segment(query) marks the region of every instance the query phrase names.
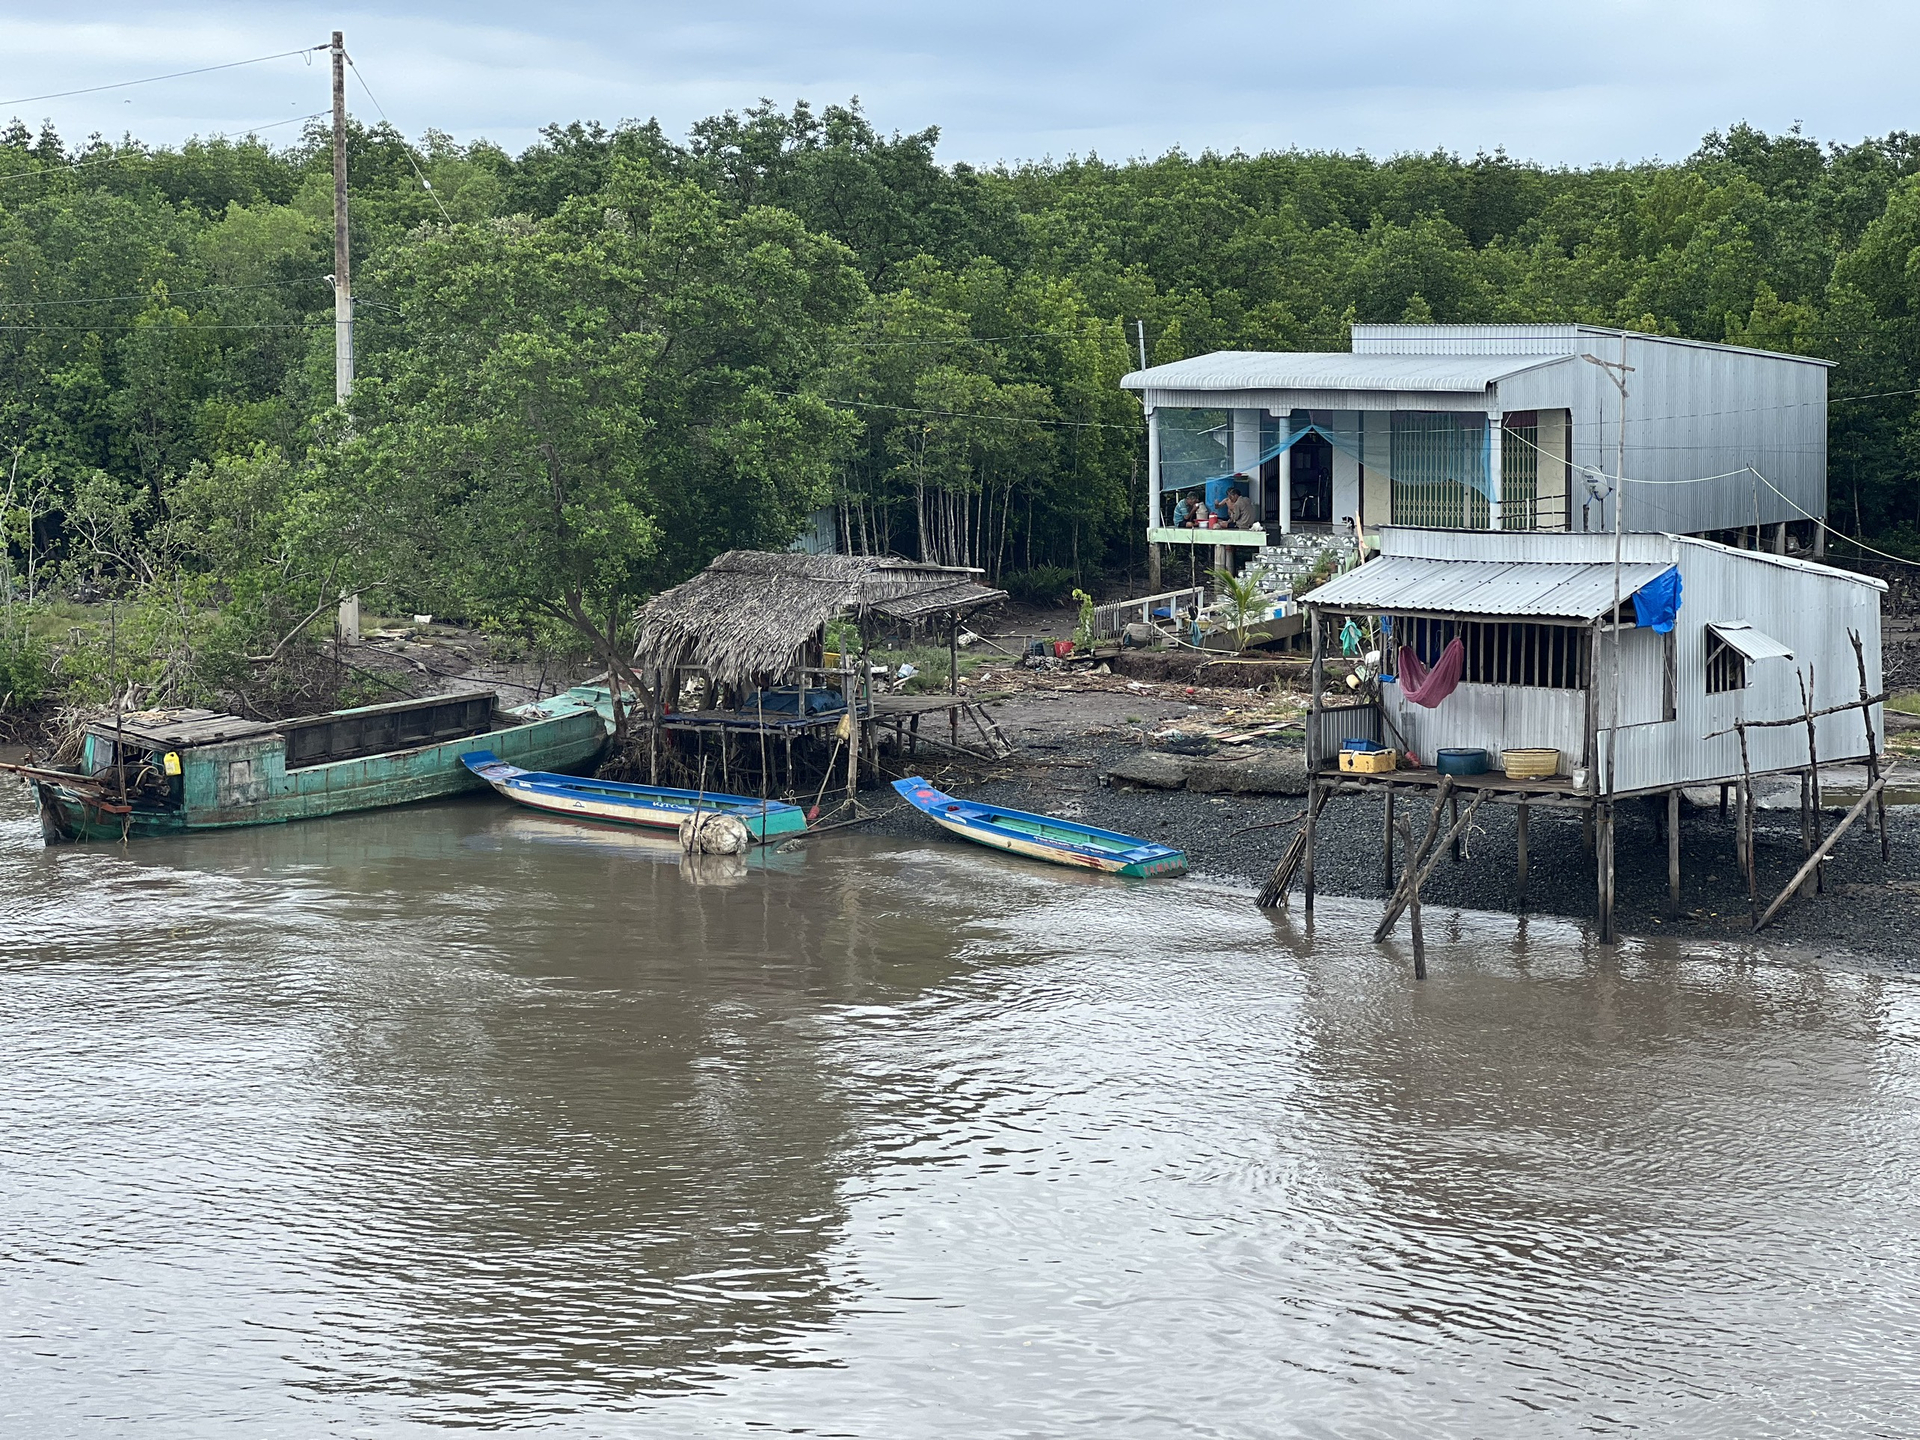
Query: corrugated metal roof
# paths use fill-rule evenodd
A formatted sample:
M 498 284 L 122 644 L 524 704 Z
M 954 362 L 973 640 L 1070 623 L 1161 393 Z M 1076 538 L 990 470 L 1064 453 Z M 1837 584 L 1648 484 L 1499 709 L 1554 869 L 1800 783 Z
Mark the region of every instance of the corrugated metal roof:
M 1564 363 L 1568 356 L 1512 355 L 1365 355 L 1342 352 L 1254 352 L 1222 351 L 1133 372 L 1121 378 L 1121 387 L 1133 390 L 1323 389 L 1475 393 L 1506 377 L 1544 365 Z
M 1750 662 L 1769 659 L 1794 659 L 1794 650 L 1744 621 L 1708 622 L 1707 629 Z
M 1615 592 L 1614 567 L 1610 562 L 1566 563 L 1544 562 L 1448 561 L 1399 556 L 1383 556 L 1335 578 L 1302 598 L 1308 603 L 1330 608 L 1471 614 L 1502 618 L 1533 616 L 1588 620 L 1609 612 Z M 1623 600 L 1671 567 L 1669 563 L 1623 563 L 1618 590 Z

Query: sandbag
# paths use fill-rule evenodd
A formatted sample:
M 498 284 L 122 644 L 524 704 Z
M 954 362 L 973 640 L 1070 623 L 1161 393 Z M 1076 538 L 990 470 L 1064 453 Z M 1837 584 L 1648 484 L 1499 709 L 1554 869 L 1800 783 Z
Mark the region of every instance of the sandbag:
M 687 854 L 726 855 L 743 855 L 752 846 L 752 836 L 745 824 L 736 817 L 712 811 L 701 811 L 682 820 L 678 830 L 681 847 Z

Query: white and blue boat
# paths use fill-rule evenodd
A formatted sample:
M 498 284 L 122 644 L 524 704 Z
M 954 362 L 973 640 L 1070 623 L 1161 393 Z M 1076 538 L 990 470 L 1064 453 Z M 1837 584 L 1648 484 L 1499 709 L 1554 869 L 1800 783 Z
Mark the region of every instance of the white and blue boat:
M 552 814 L 584 820 L 671 830 L 696 811 L 729 815 L 741 820 L 755 840 L 763 842 L 806 830 L 806 814 L 800 807 L 785 802 L 523 770 L 499 759 L 492 751 L 478 750 L 461 756 L 466 767 L 504 796 L 520 804 Z
M 1184 851 L 1063 819 L 965 801 L 936 790 L 924 778 L 912 777 L 894 782 L 894 788 L 905 800 L 949 832 L 975 843 L 1054 863 L 1130 877 L 1178 876 L 1187 872 L 1188 861 Z

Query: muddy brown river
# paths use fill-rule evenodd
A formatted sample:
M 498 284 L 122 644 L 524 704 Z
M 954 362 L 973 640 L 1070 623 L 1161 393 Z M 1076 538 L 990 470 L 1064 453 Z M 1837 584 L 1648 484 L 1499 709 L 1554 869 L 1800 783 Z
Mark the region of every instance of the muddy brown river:
M 738 867 L 685 871 L 672 849 L 472 800 L 172 842 L 44 850 L 23 791 L 0 788 L 0 1431 L 17 1436 L 412 1436 L 466 1428 L 558 1435 L 951 1437 L 1892 1436 L 1920 1431 L 1920 986 L 1758 951 L 1633 944 L 1602 952 L 1570 923 L 1427 910 L 1432 980 L 1415 985 L 1404 950 L 1366 943 L 1377 905 L 1324 901 L 1312 932 L 1207 882 L 1107 882 L 956 845 L 836 835 Z

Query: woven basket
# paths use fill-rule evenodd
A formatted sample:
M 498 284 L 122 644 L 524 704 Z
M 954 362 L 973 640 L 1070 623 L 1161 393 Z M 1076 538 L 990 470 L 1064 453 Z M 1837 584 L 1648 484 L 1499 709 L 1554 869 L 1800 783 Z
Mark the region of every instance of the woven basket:
M 1518 748 L 1502 750 L 1503 769 L 1508 778 L 1514 779 L 1551 777 L 1557 773 L 1560 765 L 1561 752 L 1557 749 L 1545 748 Z

